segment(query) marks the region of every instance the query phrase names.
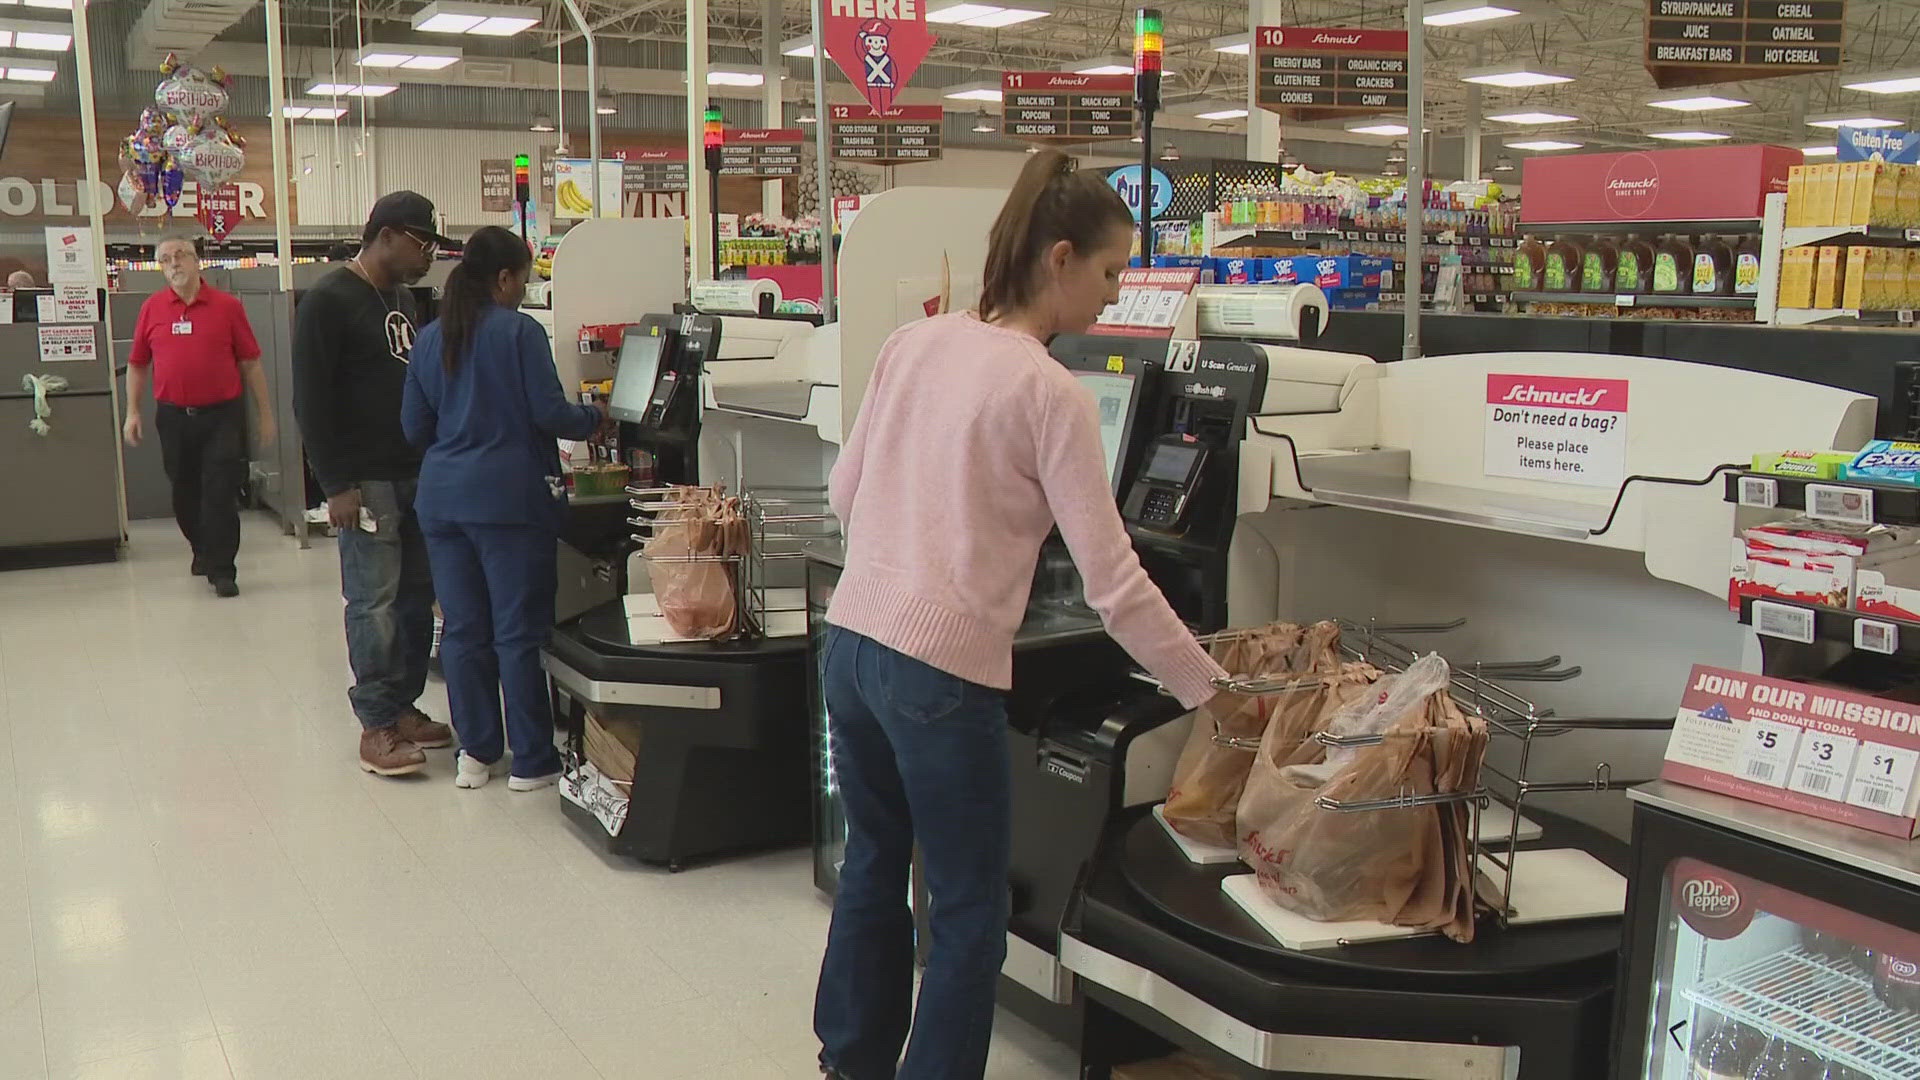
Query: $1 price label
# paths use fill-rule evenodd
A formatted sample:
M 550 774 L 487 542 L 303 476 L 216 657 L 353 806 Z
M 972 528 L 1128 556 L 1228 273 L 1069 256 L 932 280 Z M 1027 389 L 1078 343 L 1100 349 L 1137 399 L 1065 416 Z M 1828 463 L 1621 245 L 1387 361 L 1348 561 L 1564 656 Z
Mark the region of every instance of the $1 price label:
M 1855 774 L 1845 802 L 1861 808 L 1904 817 L 1913 783 L 1916 765 L 1920 763 L 1920 752 L 1867 741 L 1859 747 Z
M 1787 788 L 1797 792 L 1838 801 L 1847 793 L 1859 742 L 1855 738 L 1809 730 L 1802 737 Z

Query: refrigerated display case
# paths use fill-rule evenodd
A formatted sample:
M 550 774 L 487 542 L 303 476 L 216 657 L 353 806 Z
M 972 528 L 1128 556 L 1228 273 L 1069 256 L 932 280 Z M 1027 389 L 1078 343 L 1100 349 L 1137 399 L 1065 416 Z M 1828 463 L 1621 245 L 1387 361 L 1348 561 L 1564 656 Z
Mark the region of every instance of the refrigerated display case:
M 1899 1080 L 1920 1077 L 1920 853 L 1912 843 L 1668 783 L 1635 790 L 1634 865 L 1620 992 L 1617 1080 Z

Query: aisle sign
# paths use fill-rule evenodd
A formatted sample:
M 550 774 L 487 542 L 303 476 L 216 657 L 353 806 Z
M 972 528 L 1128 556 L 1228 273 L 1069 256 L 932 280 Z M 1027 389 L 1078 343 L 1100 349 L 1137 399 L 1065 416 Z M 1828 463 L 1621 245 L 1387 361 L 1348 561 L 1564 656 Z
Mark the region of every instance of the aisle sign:
M 1130 75 L 1090 75 L 1053 72 L 1007 72 L 1002 75 L 1002 133 L 1020 140 L 1038 142 L 1083 142 L 1131 138 L 1135 121 L 1134 77 Z
M 1659 87 L 1669 88 L 1839 69 L 1842 59 L 1846 0 L 1647 0 L 1645 65 Z
M 1176 329 L 1180 313 L 1198 281 L 1198 268 L 1181 268 L 1129 269 L 1122 271 L 1117 301 L 1102 312 L 1095 325 L 1095 332 L 1118 336 L 1170 338 Z
M 690 175 L 687 149 L 683 146 L 667 148 L 646 148 L 627 151 L 623 160 L 622 187 L 625 193 L 685 192 L 689 189 Z
M 1696 665 L 1690 674 L 1666 752 L 1663 779 L 1911 840 L 1915 834 L 1916 773 L 1920 773 L 1920 706 L 1879 699 L 1857 692 Z
M 898 164 L 937 160 L 942 156 L 944 108 L 940 106 L 894 106 L 881 113 L 874 113 L 862 106 L 833 105 L 830 111 L 830 154 L 833 159 L 878 164 Z
M 224 240 L 240 222 L 242 217 L 241 194 L 238 184 L 229 183 L 202 191 L 198 199 L 195 213 L 198 220 L 215 241 Z
M 826 0 L 823 37 L 827 52 L 875 112 L 887 112 L 932 48 L 935 39 L 926 22 L 926 8 L 923 0 Z
M 1876 161 L 1904 164 L 1920 164 L 1920 134 L 1896 128 L 1863 129 L 1842 126 L 1836 130 L 1837 162 Z
M 726 129 L 721 149 L 720 175 L 764 179 L 775 179 L 800 176 L 804 134 L 800 129 Z
M 1483 471 L 1488 475 L 1608 488 L 1619 488 L 1626 476 L 1628 400 L 1629 382 L 1625 379 L 1499 374 L 1487 375 Z
M 1405 113 L 1409 96 L 1408 34 L 1404 31 L 1346 28 L 1260 27 L 1254 36 L 1254 65 L 1257 103 L 1263 108 L 1296 119 L 1313 119 L 1352 113 Z

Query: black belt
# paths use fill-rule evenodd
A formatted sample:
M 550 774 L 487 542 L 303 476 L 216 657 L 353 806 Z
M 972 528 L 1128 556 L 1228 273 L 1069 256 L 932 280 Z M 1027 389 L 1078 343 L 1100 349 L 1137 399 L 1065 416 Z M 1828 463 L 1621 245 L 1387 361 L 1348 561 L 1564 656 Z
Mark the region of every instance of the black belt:
M 241 401 L 240 397 L 226 401 L 209 405 L 189 406 L 184 406 L 162 401 L 157 403 L 157 407 L 175 411 L 188 416 L 195 416 L 206 414 L 233 407 Z

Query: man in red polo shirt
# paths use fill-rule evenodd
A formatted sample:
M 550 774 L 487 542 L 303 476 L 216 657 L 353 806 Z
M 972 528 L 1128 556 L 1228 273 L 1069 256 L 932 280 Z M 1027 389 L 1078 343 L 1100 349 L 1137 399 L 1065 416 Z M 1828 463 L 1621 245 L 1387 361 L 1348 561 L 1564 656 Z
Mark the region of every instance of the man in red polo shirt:
M 260 361 L 261 352 L 239 299 L 202 282 L 195 242 L 177 235 L 160 241 L 155 254 L 168 285 L 144 302 L 135 327 L 129 359 L 127 413 L 123 433 L 129 446 L 138 446 L 144 436 L 139 404 L 151 377 L 165 468 L 171 483 L 175 518 L 193 550 L 193 574 L 206 577 L 220 597 L 238 595 L 235 560 L 240 542 L 239 492 L 246 475 L 244 395 L 250 390 L 256 406 L 256 434 L 263 447 L 276 439 L 274 418 Z

